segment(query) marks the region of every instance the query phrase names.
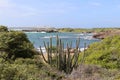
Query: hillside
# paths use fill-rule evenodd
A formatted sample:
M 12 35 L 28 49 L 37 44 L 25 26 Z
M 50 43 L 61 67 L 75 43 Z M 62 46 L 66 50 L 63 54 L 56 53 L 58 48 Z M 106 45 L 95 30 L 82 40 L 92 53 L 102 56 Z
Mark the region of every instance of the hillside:
M 110 36 L 104 39 L 100 42 L 92 43 L 94 44 L 90 45 L 88 49 L 83 53 L 81 53 L 79 60 L 80 58 L 80 64 L 78 68 L 76 69 L 78 70 L 73 71 L 70 76 L 69 76 L 67 80 L 73 80 L 71 79 L 79 80 L 77 79 L 92 80 L 120 80 L 120 36 L 118 35 L 114 35 L 116 36 Z M 83 58 L 84 56 L 84 60 L 82 64 L 81 61 L 83 60 Z
M 113 35 L 115 36 L 110 36 L 102 40 L 100 41 L 102 42 L 97 42 L 90 45 L 88 49 L 80 54 L 79 59 L 79 63 L 80 61 L 78 68 L 76 69 L 69 75 L 67 77 L 65 80 L 120 80 L 120 36 L 118 35 Z
M 115 29 L 117 30 L 113 29 L 115 30 L 110 30 L 99 32 L 96 33 L 92 36 L 95 38 L 99 39 L 103 39 L 109 36 L 119 35 L 120 34 L 120 30 L 118 29 L 119 30 Z

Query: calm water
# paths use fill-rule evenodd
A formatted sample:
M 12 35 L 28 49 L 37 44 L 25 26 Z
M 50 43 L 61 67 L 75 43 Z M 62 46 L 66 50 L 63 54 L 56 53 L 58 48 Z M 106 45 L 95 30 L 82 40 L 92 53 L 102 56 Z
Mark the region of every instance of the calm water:
M 45 47 L 44 46 L 43 41 L 48 42 L 49 42 L 49 38 L 52 37 L 53 46 L 54 45 L 56 45 L 56 35 L 58 35 L 64 43 L 66 46 L 66 44 L 71 42 L 72 40 L 73 46 L 74 47 L 75 47 L 75 43 L 78 38 L 80 38 L 80 46 L 78 47 L 83 48 L 84 47 L 84 43 L 86 43 L 88 45 L 94 42 L 100 41 L 100 40 L 92 38 L 92 35 L 94 34 L 90 34 L 76 33 L 48 33 L 34 32 L 26 32 L 27 35 L 29 39 L 34 45 L 35 48 L 39 48 L 39 46 Z

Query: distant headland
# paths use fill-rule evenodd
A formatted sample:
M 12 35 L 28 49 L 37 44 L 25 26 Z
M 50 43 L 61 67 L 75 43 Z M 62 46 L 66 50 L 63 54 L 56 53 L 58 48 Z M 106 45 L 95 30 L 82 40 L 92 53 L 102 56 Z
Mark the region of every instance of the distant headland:
M 57 32 L 59 31 L 55 28 L 49 27 L 10 27 L 9 30 L 21 31 L 26 32 L 50 32 L 48 33 L 53 32 Z

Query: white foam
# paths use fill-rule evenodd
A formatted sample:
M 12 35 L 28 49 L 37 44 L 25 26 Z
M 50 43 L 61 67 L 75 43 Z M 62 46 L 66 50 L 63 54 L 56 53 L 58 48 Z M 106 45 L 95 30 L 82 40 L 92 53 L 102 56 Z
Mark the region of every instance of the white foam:
M 45 36 L 42 38 L 55 38 L 57 36 Z
M 88 48 L 80 48 L 81 53 L 82 52 Z
M 45 47 L 43 47 L 41 48 L 43 53 L 46 53 L 46 51 Z M 40 48 L 36 48 L 38 49 L 36 50 L 40 52 Z
M 41 32 L 39 33 L 47 33 L 43 31 Z

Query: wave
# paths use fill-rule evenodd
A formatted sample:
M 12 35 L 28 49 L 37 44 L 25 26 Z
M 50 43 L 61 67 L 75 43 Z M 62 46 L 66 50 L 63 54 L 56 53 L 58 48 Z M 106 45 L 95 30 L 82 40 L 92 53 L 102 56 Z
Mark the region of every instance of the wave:
M 78 37 L 66 36 L 59 36 L 59 38 L 78 38 Z M 44 38 L 56 38 L 56 36 L 43 36 L 45 37 L 41 37 Z
M 45 37 L 41 37 L 44 38 L 55 38 L 57 36 L 43 36 Z
M 39 33 L 47 33 L 43 31 L 41 32 Z
M 46 51 L 45 47 L 41 47 L 43 53 L 46 53 Z M 40 48 L 36 48 L 36 50 L 40 52 Z
M 82 52 L 87 49 L 87 47 L 85 48 L 80 48 L 81 53 Z
M 95 39 L 91 36 L 82 36 L 84 37 L 79 37 L 87 40 L 91 40 Z
M 79 36 L 84 36 L 86 34 L 82 33 L 79 33 L 81 34 L 73 34 Z
M 69 39 L 78 38 L 89 40 L 91 40 L 95 39 L 91 36 L 79 36 L 81 37 L 77 36 L 73 37 L 74 36 L 59 36 L 59 38 L 64 39 L 66 38 L 67 39 L 71 38 Z M 56 36 L 43 36 L 45 37 L 41 37 L 44 38 L 56 38 Z
M 23 32 L 26 33 L 40 33 L 38 32 Z
M 68 36 L 61 36 L 58 38 L 74 38 L 76 37 Z

